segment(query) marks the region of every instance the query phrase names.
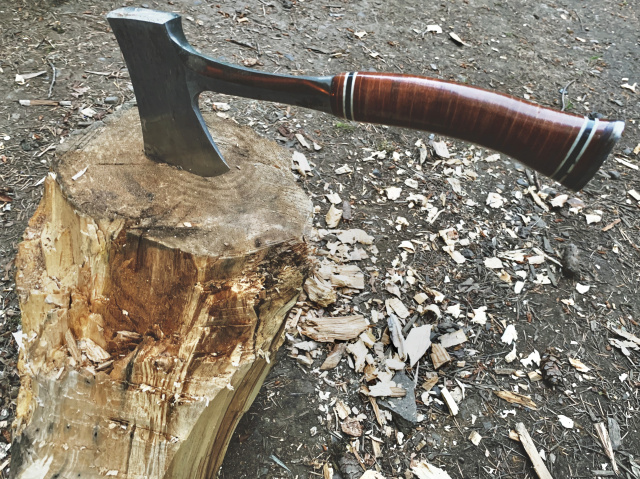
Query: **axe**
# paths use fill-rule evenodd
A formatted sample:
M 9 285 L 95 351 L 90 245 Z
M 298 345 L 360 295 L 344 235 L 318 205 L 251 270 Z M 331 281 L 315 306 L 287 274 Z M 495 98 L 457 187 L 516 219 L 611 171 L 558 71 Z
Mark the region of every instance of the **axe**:
M 206 91 L 283 103 L 321 111 L 349 120 L 418 129 L 468 141 L 505 154 L 574 190 L 579 190 L 593 177 L 622 134 L 625 122 L 592 119 L 550 109 L 506 95 L 452 82 L 411 75 L 369 72 L 350 72 L 321 77 L 279 75 L 258 71 L 219 61 L 200 54 L 185 39 L 180 15 L 140 8 L 126 7 L 110 12 L 107 18 L 121 48 L 134 87 L 142 128 L 145 154 L 153 160 L 178 166 L 195 174 L 208 177 L 222 174 L 229 169 L 212 139 L 198 108 L 198 95 Z

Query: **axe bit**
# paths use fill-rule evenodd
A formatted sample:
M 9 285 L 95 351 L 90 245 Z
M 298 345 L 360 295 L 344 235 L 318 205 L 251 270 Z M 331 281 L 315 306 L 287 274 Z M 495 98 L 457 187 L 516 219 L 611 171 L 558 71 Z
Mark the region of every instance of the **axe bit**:
M 129 7 L 110 12 L 107 17 L 126 61 L 136 96 L 142 128 L 145 154 L 153 160 L 173 164 L 200 176 L 216 176 L 230 169 L 212 139 L 197 105 L 200 92 L 208 91 L 305 107 L 350 120 L 411 128 L 435 133 L 471 142 L 505 154 L 574 190 L 579 190 L 593 177 L 622 134 L 625 122 L 592 119 L 554 110 L 510 96 L 452 82 L 411 75 L 369 72 L 350 72 L 320 77 L 294 76 L 266 73 L 215 60 L 198 53 L 186 40 L 179 14 Z

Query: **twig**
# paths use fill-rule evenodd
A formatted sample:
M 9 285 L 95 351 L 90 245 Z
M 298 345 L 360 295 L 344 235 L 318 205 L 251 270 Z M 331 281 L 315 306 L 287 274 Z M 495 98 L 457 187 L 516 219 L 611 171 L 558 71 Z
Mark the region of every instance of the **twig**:
M 562 107 L 561 111 L 564 111 L 566 106 L 565 103 L 565 97 L 567 90 L 576 80 L 575 79 L 571 81 L 561 90 L 562 98 L 561 96 L 562 103 Z
M 52 90 L 54 85 L 56 81 L 57 74 L 57 70 L 52 62 L 48 62 L 52 70 L 52 79 L 48 92 L 47 98 L 51 98 L 52 94 Z
M 233 39 L 226 39 L 227 42 L 233 43 L 242 47 L 251 49 L 255 51 L 259 51 L 258 50 L 255 46 L 253 46 L 244 42 Z
M 580 16 L 576 10 L 573 10 L 573 12 L 576 16 L 577 17 L 580 24 L 581 28 L 582 31 L 586 31 L 585 30 L 582 20 Z

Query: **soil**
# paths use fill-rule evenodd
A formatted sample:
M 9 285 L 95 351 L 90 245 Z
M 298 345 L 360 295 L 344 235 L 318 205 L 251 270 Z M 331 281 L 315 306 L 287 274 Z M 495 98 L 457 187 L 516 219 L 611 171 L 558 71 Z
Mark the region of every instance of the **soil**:
M 323 477 L 322 464 L 331 463 L 337 477 L 359 477 L 365 468 L 378 469 L 384 477 L 411 477 L 411 461 L 425 459 L 456 477 L 536 477 L 523 448 L 508 436 L 517 422 L 524 422 L 554 477 L 596 477 L 594 470 L 612 469 L 593 427 L 598 422 L 620 427 L 621 440 L 615 451 L 624 477 L 640 477 L 633 458 L 640 455 L 640 354 L 631 348 L 627 357 L 611 340 L 610 323 L 640 337 L 640 208 L 628 190 L 640 191 L 640 172 L 613 159 L 639 164 L 640 134 L 640 84 L 640 11 L 635 1 L 444 0 L 440 2 L 343 0 L 151 1 L 0 1 L 0 405 L 0 467 L 5 478 L 9 474 L 10 430 L 19 383 L 16 371 L 17 347 L 12 334 L 20 328 L 20 311 L 15 293 L 13 262 L 21 235 L 39 200 L 43 183 L 58 142 L 111 113 L 134 95 L 121 55 L 103 15 L 122 4 L 175 11 L 183 15 L 186 35 L 195 48 L 214 57 L 268 71 L 298 75 L 330 75 L 345 71 L 384 71 L 416 74 L 471 84 L 583 115 L 597 112 L 606 118 L 627 120 L 626 130 L 613 155 L 582 192 L 574 194 L 503 157 L 494 162 L 481 161 L 492 153 L 446 138 L 452 157 L 469 159 L 477 179 L 462 178 L 462 192 L 453 190 L 446 162 L 417 164 L 419 139 L 428 147 L 429 159 L 438 160 L 429 145 L 441 139 L 423 132 L 353 123 L 299 108 L 210 94 L 201 96 L 201 108 L 211 110 L 213 101 L 231 104 L 226 114 L 289 149 L 302 151 L 313 165 L 312 176 L 299 179 L 318 207 L 315 225 L 323 229 L 329 205 L 324 195 L 334 191 L 350 201 L 353 215 L 347 227 L 362 229 L 375 237 L 378 261 L 362 260 L 368 288 L 340 303 L 343 313 L 376 305 L 391 297 L 381 281 L 388 275 L 416 271 L 418 284 L 400 283 L 407 305 L 421 284 L 442 292 L 449 304 L 460 304 L 464 314 L 485 305 L 492 318 L 482 327 L 466 317 L 439 319 L 436 335 L 463 327 L 471 340 L 452 351 L 453 362 L 439 371 L 440 383 L 465 390 L 458 417 L 450 416 L 436 387 L 427 406 L 416 389 L 422 421 L 412 425 L 394 416 L 388 437 L 378 425 L 368 399 L 359 393 L 362 380 L 345 359 L 329 373 L 318 370 L 331 345 L 322 345 L 312 367 L 302 366 L 285 347 L 256 401 L 238 427 L 219 476 L 226 478 Z M 506 250 L 538 247 L 559 264 L 568 243 L 575 244 L 578 256 L 573 276 L 549 259 L 544 269 L 523 268 L 529 281 L 521 295 L 484 265 L 484 259 Z M 500 340 L 506 324 L 516 325 L 520 358 L 554 347 L 559 384 L 496 373 L 501 368 L 527 369 L 504 362 L 512 348 Z M 427 248 L 403 258 L 398 244 L 405 240 L 429 241 L 430 235 L 453 226 L 461 233 L 481 231 L 463 252 L 468 262 L 457 266 L 445 252 Z M 431 223 L 407 202 L 388 202 L 380 192 L 413 176 L 420 180 L 419 190 L 445 210 Z M 332 418 L 332 400 L 341 400 L 367 417 L 357 448 L 363 465 L 349 466 L 348 446 L 353 444 Z M 584 205 L 576 215 L 565 206 L 546 211 L 523 190 L 537 181 L 551 198 L 564 192 Z M 537 410 L 503 402 L 492 391 L 517 389 L 538 404 Z M 509 199 L 502 208 L 484 207 L 488 192 L 498 192 Z M 17 101 L 49 99 L 72 106 L 23 106 Z M 421 384 L 432 366 L 429 361 L 408 373 Z M 295 138 L 296 132 L 323 147 L 307 151 Z M 583 374 L 569 365 L 568 358 L 578 358 L 592 369 Z M 382 457 L 374 457 L 370 436 L 382 440 Z M 551 284 L 536 284 L 532 281 L 540 271 L 552 277 Z M 16 75 L 41 71 L 46 73 L 18 83 Z M 340 176 L 334 171 L 346 163 L 356 172 Z M 560 425 L 559 414 L 575 420 L 572 429 Z M 473 430 L 483 437 L 478 447 L 467 439 Z M 601 222 L 587 224 L 584 212 L 601 216 Z M 362 162 L 375 151 L 386 151 L 386 157 Z M 415 324 L 438 323 L 433 317 L 422 315 Z M 587 293 L 576 292 L 577 283 L 591 286 Z M 321 252 L 332 238 L 326 237 L 316 245 Z M 427 25 L 440 25 L 442 33 L 427 31 Z M 453 31 L 466 43 L 462 46 L 449 36 Z M 373 330 L 378 339 L 384 330 L 380 322 Z

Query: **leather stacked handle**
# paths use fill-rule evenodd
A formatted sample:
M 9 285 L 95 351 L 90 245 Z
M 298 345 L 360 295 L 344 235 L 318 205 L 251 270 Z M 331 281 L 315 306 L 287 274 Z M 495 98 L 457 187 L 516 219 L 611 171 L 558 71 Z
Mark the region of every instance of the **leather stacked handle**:
M 593 120 L 553 110 L 509 96 L 469 86 L 417 76 L 366 72 L 337 74 L 333 79 L 331 89 L 331 108 L 334 115 L 351 120 L 419 129 L 471 142 L 505 154 L 575 190 L 579 190 L 590 180 L 609 154 L 624 129 L 624 122 Z

